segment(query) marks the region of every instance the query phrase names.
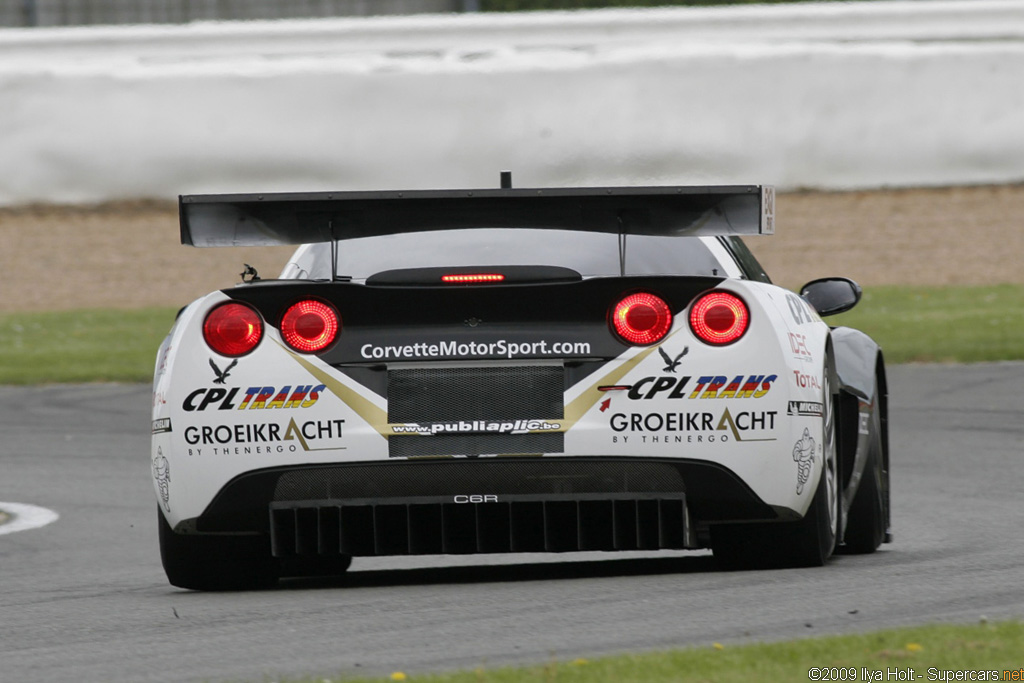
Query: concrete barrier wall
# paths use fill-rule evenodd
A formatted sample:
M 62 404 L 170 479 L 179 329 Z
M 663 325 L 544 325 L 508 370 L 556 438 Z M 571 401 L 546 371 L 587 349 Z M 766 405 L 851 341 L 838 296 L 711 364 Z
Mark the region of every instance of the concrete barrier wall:
M 461 11 L 468 8 L 465 0 L 285 0 L 155 0 L 0 0 L 0 26 L 66 26 L 100 24 L 181 23 L 206 20 L 249 20 L 312 17 L 359 16 Z
M 513 169 L 516 186 L 591 185 L 627 183 L 773 183 L 782 188 L 850 188 L 1024 182 L 1024 3 L 1014 0 L 962 0 L 780 5 L 718 8 L 463 15 L 80 29 L 0 30 L 0 203 L 83 202 L 207 192 L 496 186 L 500 169 Z

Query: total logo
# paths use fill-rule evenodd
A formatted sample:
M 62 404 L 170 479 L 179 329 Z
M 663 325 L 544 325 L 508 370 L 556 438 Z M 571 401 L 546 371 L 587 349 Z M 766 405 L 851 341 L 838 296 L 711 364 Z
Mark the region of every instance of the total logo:
M 680 377 L 663 376 L 643 378 L 631 385 L 598 386 L 599 391 L 625 391 L 630 400 L 650 400 L 655 398 L 676 399 L 738 399 L 761 398 L 769 392 L 774 382 L 778 379 L 778 375 L 740 375 L 732 378 L 708 375 L 699 377 L 691 390 L 689 385 L 693 377 L 688 376 Z
M 190 393 L 183 401 L 182 408 L 189 412 L 206 410 L 212 406 L 217 410 L 246 410 L 308 408 L 316 404 L 320 395 L 325 389 L 325 384 L 315 385 L 286 385 L 277 390 L 274 386 L 248 387 L 243 395 L 241 387 L 225 388 L 214 387 L 198 389 Z
M 817 376 L 803 373 L 794 370 L 793 372 L 795 384 L 801 388 L 821 389 L 821 385 Z

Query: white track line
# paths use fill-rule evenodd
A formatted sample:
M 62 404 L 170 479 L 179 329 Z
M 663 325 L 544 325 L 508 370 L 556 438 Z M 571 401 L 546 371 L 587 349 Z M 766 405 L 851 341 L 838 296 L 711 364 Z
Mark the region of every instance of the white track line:
M 0 535 L 42 527 L 55 521 L 59 518 L 58 513 L 49 509 L 28 504 L 0 502 L 0 511 L 8 513 L 11 517 L 8 522 L 0 525 Z

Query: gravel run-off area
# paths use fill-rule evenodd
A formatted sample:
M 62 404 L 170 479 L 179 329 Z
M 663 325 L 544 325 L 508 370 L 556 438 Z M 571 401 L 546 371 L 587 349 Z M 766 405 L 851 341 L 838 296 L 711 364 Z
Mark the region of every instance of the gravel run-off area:
M 1024 185 L 843 192 L 804 192 L 780 194 L 777 201 L 776 235 L 746 240 L 777 284 L 792 288 L 817 277 L 843 275 L 867 287 L 878 285 L 979 285 L 1024 283 Z M 290 247 L 221 249 L 198 249 L 180 245 L 176 203 L 151 201 L 82 206 L 35 206 L 0 208 L 0 312 L 160 306 L 180 306 L 205 293 L 237 282 L 245 262 L 254 265 L 263 277 L 276 277 L 294 249 Z

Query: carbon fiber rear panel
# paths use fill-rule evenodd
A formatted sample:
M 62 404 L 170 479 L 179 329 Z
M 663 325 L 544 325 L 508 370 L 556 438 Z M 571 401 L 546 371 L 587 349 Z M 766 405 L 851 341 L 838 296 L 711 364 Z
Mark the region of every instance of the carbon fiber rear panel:
M 503 422 L 534 418 L 545 419 L 563 418 L 563 368 L 559 365 L 545 365 L 535 366 L 513 365 L 509 366 L 482 366 L 388 370 L 388 421 L 394 423 L 408 423 L 482 420 Z
M 317 501 L 340 501 L 344 504 L 410 504 L 410 499 L 437 504 L 451 503 L 457 495 L 477 494 L 497 496 L 500 501 L 523 500 L 523 496 L 552 501 L 592 499 L 614 500 L 677 499 L 685 493 L 688 511 L 698 523 L 778 518 L 776 512 L 757 498 L 740 480 L 722 467 L 707 463 L 670 460 L 595 458 L 504 457 L 424 460 L 400 460 L 388 462 L 276 468 L 248 473 L 227 484 L 196 522 L 196 530 L 207 533 L 269 533 L 270 518 L 266 509 L 274 504 L 302 506 Z
M 559 453 L 564 451 L 564 438 L 562 432 L 540 433 L 483 432 L 479 428 L 488 424 L 497 427 L 531 419 L 562 419 L 564 379 L 562 365 L 540 365 L 481 366 L 397 369 L 388 371 L 388 422 L 423 425 L 446 423 L 452 428 L 465 427 L 457 433 L 440 433 L 428 435 L 392 435 L 389 439 L 389 456 L 405 458 L 420 456 Z
M 486 553 L 649 550 L 697 547 L 683 494 L 669 498 L 618 499 L 572 498 L 557 500 L 513 500 L 502 502 L 460 503 L 395 502 L 380 504 L 334 501 L 315 501 L 298 504 L 276 503 L 270 509 L 272 550 L 275 557 L 308 557 L 346 554 L 355 556 Z
M 401 463 L 393 466 L 361 465 L 299 469 L 284 472 L 277 481 L 273 501 L 290 501 L 336 499 L 379 499 L 421 497 L 449 497 L 460 494 L 479 493 L 500 495 L 643 494 L 684 493 L 685 487 L 678 469 L 670 463 L 651 461 L 596 460 L 514 458 Z

